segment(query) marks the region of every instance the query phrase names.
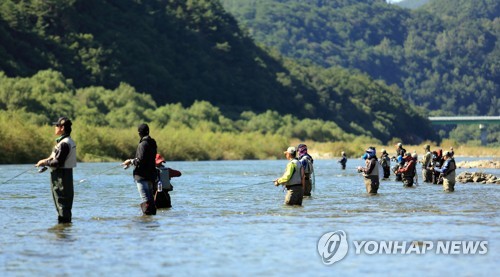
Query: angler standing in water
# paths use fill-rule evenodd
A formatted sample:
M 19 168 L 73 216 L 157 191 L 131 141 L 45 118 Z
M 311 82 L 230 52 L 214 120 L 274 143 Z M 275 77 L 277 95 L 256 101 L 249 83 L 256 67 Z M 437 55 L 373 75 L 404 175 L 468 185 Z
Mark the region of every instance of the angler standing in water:
M 416 175 L 416 169 L 417 155 L 415 152 L 413 155 L 406 151 L 404 161 L 405 161 L 404 165 L 402 168 L 398 169 L 398 173 L 402 173 L 403 183 L 404 187 L 412 187 L 414 183 L 414 179 Z
M 380 165 L 377 159 L 376 155 L 376 151 L 374 147 L 369 147 L 366 151 L 367 157 L 365 161 L 366 166 L 364 167 L 358 166 L 357 168 L 358 172 L 363 172 L 364 181 L 367 193 L 372 194 L 377 194 L 380 182 L 379 177 L 379 167 Z
M 77 166 L 76 151 L 76 144 L 70 136 L 72 129 L 72 123 L 67 117 L 60 117 L 57 121 L 52 123 L 55 127 L 55 135 L 59 136 L 56 140 L 56 144 L 50 156 L 37 162 L 36 167 L 50 167 L 51 171 L 51 190 L 55 206 L 58 213 L 58 223 L 71 223 L 72 217 L 72 208 L 74 195 L 73 174 L 73 168 Z
M 432 160 L 432 153 L 430 149 L 430 145 L 428 143 L 424 148 L 425 153 L 421 161 L 422 167 L 422 174 L 423 182 L 430 183 L 432 182 L 432 176 L 433 172 L 430 170 L 427 169 L 431 166 L 430 165 Z
M 286 167 L 286 169 L 282 177 L 279 178 L 274 181 L 275 186 L 283 185 L 287 188 L 287 193 L 285 199 L 285 204 L 290 205 L 302 205 L 303 196 L 304 188 L 304 170 L 302 165 L 296 157 L 296 151 L 295 147 L 289 147 L 284 153 L 289 162 Z
M 383 177 L 383 179 L 388 179 L 390 176 L 390 163 L 391 159 L 390 159 L 389 155 L 385 149 L 382 149 L 382 153 L 379 161 L 381 166 L 382 166 L 384 174 Z M 381 177 L 380 175 L 379 177 Z
M 310 197 L 313 186 L 314 178 L 314 168 L 313 163 L 314 161 L 312 157 L 308 154 L 307 150 L 307 146 L 304 144 L 299 144 L 297 148 L 298 154 L 298 159 L 301 163 L 304 170 L 304 196 Z
M 167 167 L 163 164 L 165 160 L 160 154 L 156 154 L 155 160 L 157 172 L 157 179 L 156 183 L 157 185 L 153 187 L 155 191 L 154 195 L 155 204 L 157 208 L 172 208 L 171 202 L 171 198 L 168 192 L 173 190 L 173 187 L 170 181 L 172 177 L 179 177 L 182 175 L 180 171 Z
M 136 185 L 142 200 L 141 207 L 143 214 L 148 215 L 156 215 L 156 207 L 154 201 L 153 186 L 157 178 L 157 173 L 155 165 L 155 160 L 157 152 L 157 145 L 155 140 L 149 136 L 149 126 L 146 124 L 141 124 L 138 128 L 138 133 L 140 137 L 140 141 L 136 151 L 135 159 L 127 159 L 122 164 L 126 169 L 131 165 L 135 166 L 133 174 Z
M 430 168 L 429 169 L 434 171 L 440 173 L 440 176 L 443 180 L 443 190 L 446 192 L 453 192 L 454 190 L 456 174 L 455 169 L 456 171 L 456 164 L 451 152 L 446 151 L 443 156 L 444 160 L 443 164 L 439 169 L 438 167 Z
M 344 151 L 342 151 L 341 154 L 341 159 L 337 162 L 341 164 L 341 169 L 344 170 L 345 170 L 347 161 L 347 157 Z

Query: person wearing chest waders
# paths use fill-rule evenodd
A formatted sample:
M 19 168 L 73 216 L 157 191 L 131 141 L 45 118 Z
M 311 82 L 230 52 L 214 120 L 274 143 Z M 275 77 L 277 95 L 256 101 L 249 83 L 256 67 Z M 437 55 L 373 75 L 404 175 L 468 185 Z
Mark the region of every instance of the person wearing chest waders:
M 404 167 L 405 162 L 404 158 L 405 156 L 406 150 L 403 146 L 401 142 L 400 142 L 395 145 L 396 146 L 397 146 L 396 152 L 396 156 L 397 166 L 395 167 L 395 171 L 396 181 L 403 181 L 402 176 L 402 175 L 398 170 Z
M 304 144 L 299 144 L 297 148 L 298 155 L 298 159 L 301 163 L 302 166 L 304 170 L 304 196 L 310 197 L 311 196 L 311 192 L 314 184 L 314 170 L 313 163 L 314 161 L 312 157 L 308 154 L 307 150 L 307 146 Z
M 173 190 L 173 187 L 170 181 L 172 177 L 179 177 L 182 175 L 180 171 L 167 167 L 162 163 L 165 163 L 165 159 L 159 154 L 156 154 L 155 163 L 156 163 L 157 175 L 156 186 L 153 186 L 154 190 L 154 197 L 156 208 L 172 208 L 171 202 L 171 198 L 168 192 Z
M 412 187 L 414 183 L 414 178 L 416 174 L 416 164 L 417 158 L 418 158 L 416 153 L 413 154 L 413 156 L 408 152 L 407 152 L 404 159 L 405 161 L 404 165 L 402 168 L 398 169 L 398 173 L 402 173 L 403 183 L 404 187 Z
M 433 168 L 429 168 L 429 169 L 434 171 L 440 173 L 440 178 L 444 179 L 443 180 L 443 190 L 446 192 L 453 192 L 454 190 L 456 174 L 455 172 L 456 168 L 456 164 L 451 152 L 446 151 L 443 156 L 444 160 L 443 164 L 440 169 L 437 167 Z
M 36 165 L 36 167 L 44 167 L 40 170 L 50 166 L 51 186 L 51 190 L 55 206 L 58 213 L 58 223 L 71 223 L 72 217 L 72 208 L 74 195 L 73 174 L 73 168 L 76 167 L 77 162 L 76 155 L 76 144 L 70 136 L 72 129 L 72 123 L 67 117 L 60 117 L 57 121 L 52 124 L 55 126 L 55 133 L 58 137 L 56 140 L 56 145 L 48 158 L 40 160 Z
M 275 186 L 283 185 L 287 188 L 287 193 L 285 197 L 285 204 L 290 205 L 302 205 L 303 196 L 304 190 L 304 170 L 300 161 L 296 157 L 296 151 L 295 147 L 289 147 L 284 153 L 289 162 L 286 167 L 285 171 L 282 177 L 279 178 L 274 181 Z
M 367 193 L 372 194 L 377 194 L 380 182 L 379 177 L 379 167 L 380 165 L 376 156 L 376 151 L 374 147 L 369 147 L 366 151 L 365 167 L 358 166 L 357 171 L 363 173 L 364 181 Z
M 157 178 L 157 171 L 155 165 L 155 160 L 157 152 L 157 146 L 156 142 L 149 134 L 149 126 L 146 124 L 141 124 L 138 128 L 138 133 L 140 137 L 140 141 L 136 151 L 135 159 L 127 159 L 122 164 L 126 170 L 131 165 L 135 166 L 133 173 L 134 180 L 141 198 L 142 199 L 141 208 L 144 215 L 156 215 L 156 207 L 154 201 L 154 194 L 153 186 Z
M 423 182 L 430 183 L 432 182 L 432 178 L 433 172 L 427 169 L 430 167 L 432 159 L 432 153 L 430 149 L 430 145 L 428 143 L 424 148 L 425 153 L 421 161 L 422 167 L 422 174 Z
M 347 157 L 344 151 L 342 151 L 341 154 L 341 159 L 337 160 L 339 161 L 337 162 L 341 164 L 341 169 L 344 170 L 346 169 Z
M 379 162 L 382 167 L 383 171 L 383 179 L 388 179 L 390 176 L 390 164 L 391 160 L 389 156 L 389 155 L 385 149 L 382 149 L 382 154 Z M 380 175 L 379 178 L 381 177 Z

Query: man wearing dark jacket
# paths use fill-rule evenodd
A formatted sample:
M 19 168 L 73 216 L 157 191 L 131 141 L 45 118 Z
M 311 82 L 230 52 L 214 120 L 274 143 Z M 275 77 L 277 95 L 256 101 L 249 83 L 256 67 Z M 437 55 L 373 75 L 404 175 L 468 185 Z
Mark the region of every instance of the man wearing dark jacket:
M 157 174 L 155 164 L 155 160 L 157 152 L 157 145 L 155 140 L 149 136 L 149 128 L 147 124 L 141 124 L 138 128 L 138 132 L 141 139 L 137 148 L 135 158 L 126 160 L 121 164 L 127 168 L 131 165 L 135 166 L 133 174 L 139 193 L 142 199 L 141 208 L 145 215 L 152 215 L 156 214 L 156 208 L 154 202 L 153 189 L 153 185 L 157 177 Z

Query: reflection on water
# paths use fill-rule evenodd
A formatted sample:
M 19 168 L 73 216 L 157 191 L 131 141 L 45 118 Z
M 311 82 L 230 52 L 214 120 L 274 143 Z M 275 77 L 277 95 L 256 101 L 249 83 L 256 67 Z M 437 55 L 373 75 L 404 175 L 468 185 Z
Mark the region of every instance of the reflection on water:
M 139 206 L 140 199 L 129 170 L 125 171 L 114 163 L 97 163 L 79 164 L 75 172 L 75 199 L 72 224 L 57 224 L 57 215 L 50 195 L 48 174 L 29 170 L 29 165 L 16 165 L 0 166 L 0 183 L 23 171 L 27 172 L 0 186 L 0 222 L 3 229 L 0 238 L 1 275 L 78 275 L 125 274 L 134 276 L 153 275 L 190 275 L 202 272 L 206 275 L 312 275 L 323 276 L 335 274 L 348 275 L 372 274 L 381 275 L 397 275 L 401 272 L 412 275 L 483 275 L 494 270 L 500 257 L 496 245 L 500 240 L 498 212 L 499 185 L 457 184 L 455 193 L 443 193 L 441 186 L 420 183 L 416 188 L 404 188 L 400 182 L 382 181 L 378 196 L 366 195 L 362 178 L 354 169 L 362 160 L 349 160 L 347 171 L 341 171 L 335 160 L 316 160 L 316 185 L 311 198 L 304 199 L 302 207 L 288 207 L 283 204 L 285 192 L 271 183 L 284 171 L 286 160 L 275 161 L 247 161 L 173 162 L 168 165 L 183 172 L 182 177 L 173 179 L 174 190 L 171 194 L 173 209 L 159 209 L 156 216 L 142 216 Z M 415 241 L 458 240 L 488 240 L 490 246 L 488 256 L 452 256 L 429 254 L 419 256 L 389 255 L 356 255 L 352 249 L 343 260 L 331 266 L 324 266 L 316 250 L 317 242 L 324 233 L 343 229 L 350 240 L 392 240 Z M 492 174 L 500 175 L 500 170 L 485 170 Z
M 49 233 L 54 234 L 57 239 L 65 241 L 71 241 L 75 240 L 71 233 L 71 228 L 72 224 L 70 223 L 65 223 L 61 224 L 57 224 L 50 228 L 48 230 Z

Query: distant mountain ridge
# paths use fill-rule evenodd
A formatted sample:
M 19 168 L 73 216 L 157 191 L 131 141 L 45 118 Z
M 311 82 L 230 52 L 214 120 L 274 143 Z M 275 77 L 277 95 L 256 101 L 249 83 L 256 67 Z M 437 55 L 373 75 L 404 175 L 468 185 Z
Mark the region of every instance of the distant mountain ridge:
M 326 70 L 315 66 L 298 65 L 294 60 L 280 57 L 279 53 L 259 47 L 239 27 L 237 21 L 215 0 L 160 0 L 144 1 L 122 0 L 85 0 L 27 1 L 5 0 L 0 5 L 0 68 L 8 77 L 31 76 L 42 70 L 52 69 L 62 73 L 76 88 L 100 86 L 113 90 L 123 82 L 130 84 L 139 91 L 150 94 L 159 105 L 179 102 L 188 107 L 197 100 L 205 100 L 218 107 L 227 115 L 238 115 L 243 111 L 264 112 L 268 110 L 275 110 L 282 114 L 292 114 L 301 118 L 316 118 L 335 121 L 345 132 L 372 136 L 386 142 L 396 136 L 410 142 L 435 137 L 428 121 L 414 108 L 405 106 L 399 90 L 372 79 L 356 70 L 348 70 L 337 67 Z M 365 3 L 381 3 L 383 0 L 361 0 L 350 2 Z M 331 1 L 316 1 L 320 5 L 328 6 Z M 419 131 L 412 128 L 412 124 L 422 126 Z M 38 104 L 34 103 L 28 107 L 35 110 Z M 339 7 L 349 4 L 339 2 Z M 5 109 L 4 104 L 0 102 L 0 108 Z
M 471 1 L 467 0 L 432 0 L 414 11 L 380 1 L 369 1 L 365 2 L 351 1 L 306 2 L 298 0 L 256 0 L 252 1 L 222 0 L 223 5 L 233 14 L 257 41 L 280 51 L 283 55 L 327 68 L 333 66 L 357 69 L 373 77 L 398 86 L 409 104 L 423 107 L 429 110 L 431 115 L 498 115 L 500 108 L 500 60 L 500 33 L 499 27 L 500 1 L 494 0 Z

